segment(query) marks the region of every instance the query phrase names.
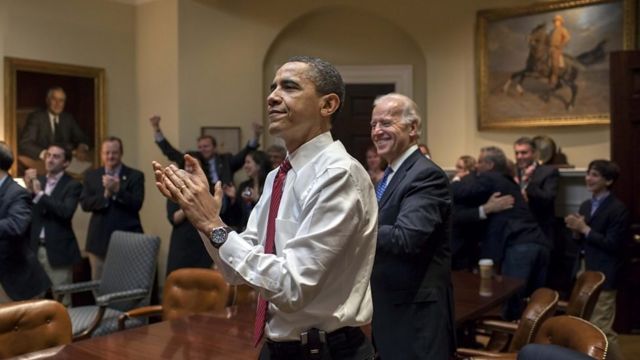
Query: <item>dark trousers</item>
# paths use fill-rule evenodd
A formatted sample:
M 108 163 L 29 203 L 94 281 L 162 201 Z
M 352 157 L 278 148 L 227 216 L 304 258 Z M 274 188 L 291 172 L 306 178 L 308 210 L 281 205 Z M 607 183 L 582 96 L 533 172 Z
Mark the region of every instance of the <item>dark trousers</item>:
M 536 243 L 524 243 L 522 244 L 515 244 L 507 248 L 505 252 L 505 257 L 502 266 L 502 275 L 525 280 L 525 287 L 519 291 L 509 299 L 504 310 L 503 316 L 508 320 L 514 320 L 519 319 L 524 309 L 523 300 L 532 294 L 537 289 L 545 285 L 550 254 L 549 249 L 543 245 Z
M 351 331 L 338 333 L 334 336 L 333 334 L 328 334 L 327 339 L 327 346 L 328 352 L 322 356 L 321 360 L 367 360 L 374 359 L 374 350 L 370 341 L 358 327 Z M 263 345 L 259 356 L 259 360 L 305 360 L 299 341 L 295 341 L 280 343 L 267 340 Z

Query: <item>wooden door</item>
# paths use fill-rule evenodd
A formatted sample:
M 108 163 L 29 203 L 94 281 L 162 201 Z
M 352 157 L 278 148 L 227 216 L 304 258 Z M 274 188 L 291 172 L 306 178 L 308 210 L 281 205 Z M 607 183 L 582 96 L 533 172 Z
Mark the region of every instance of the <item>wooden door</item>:
M 620 51 L 610 54 L 611 120 L 611 159 L 620 166 L 621 175 L 614 187 L 614 192 L 625 204 L 630 211 L 631 229 L 631 235 L 625 249 L 625 260 L 624 267 L 621 271 L 621 281 L 618 295 L 616 320 L 614 327 L 621 332 L 628 333 L 634 329 L 640 329 L 640 261 L 640 85 L 640 51 Z
M 352 156 L 360 161 L 366 167 L 366 150 L 368 146 L 372 144 L 370 137 L 370 125 L 373 103 L 376 97 L 395 91 L 395 84 L 347 84 L 345 102 L 339 116 L 333 124 L 332 133 L 334 139 L 341 141 Z

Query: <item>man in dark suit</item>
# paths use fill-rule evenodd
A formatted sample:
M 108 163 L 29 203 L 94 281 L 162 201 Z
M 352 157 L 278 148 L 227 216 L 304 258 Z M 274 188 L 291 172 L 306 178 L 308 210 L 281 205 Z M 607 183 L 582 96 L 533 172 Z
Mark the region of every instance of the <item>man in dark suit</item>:
M 248 153 L 257 149 L 259 138 L 262 132 L 262 126 L 254 124 L 254 138 L 238 153 L 234 155 L 230 153 L 217 153 L 217 141 L 213 136 L 205 135 L 198 137 L 197 142 L 198 152 L 200 152 L 204 160 L 203 165 L 203 169 L 208 179 L 212 189 L 217 181 L 221 181 L 223 185 L 232 185 L 234 173 L 244 165 L 245 158 Z M 149 119 L 154 131 L 155 142 L 166 157 L 177 164 L 179 168 L 184 168 L 184 153 L 174 148 L 164 136 L 160 127 L 161 117 L 156 115 Z
M 14 161 L 13 155 L 6 143 L 0 141 L 0 303 L 14 301 L 25 300 L 43 295 L 51 284 L 45 272 L 38 262 L 33 250 L 29 245 L 27 233 L 31 217 L 31 200 L 28 192 L 15 182 L 8 173 Z
M 47 110 L 39 110 L 30 114 L 22 131 L 19 142 L 19 153 L 24 154 L 35 160 L 44 160 L 47 148 L 54 142 L 76 147 L 84 152 L 88 151 L 89 138 L 79 126 L 71 114 L 63 112 L 67 95 L 61 87 L 54 87 L 48 90 L 46 100 L 47 106 Z
M 502 211 L 513 207 L 514 199 L 511 195 L 502 195 L 499 193 L 494 193 L 485 203 L 479 206 L 470 206 L 454 202 L 452 221 L 452 238 L 451 242 L 452 256 L 452 270 L 472 270 L 477 267 L 477 263 L 479 258 L 479 247 L 484 240 L 483 234 L 486 232 L 486 221 L 488 216 L 493 213 Z M 475 177 L 475 172 L 464 176 L 468 176 Z M 460 181 L 461 178 L 455 179 L 452 181 Z
M 591 322 L 603 330 L 607 336 L 613 351 L 618 353 L 617 335 L 612 328 L 615 316 L 616 293 L 618 275 L 622 265 L 623 257 L 623 245 L 629 233 L 629 213 L 623 203 L 610 192 L 612 186 L 618 178 L 620 171 L 618 165 L 608 160 L 594 160 L 589 165 L 585 179 L 587 190 L 592 193 L 592 199 L 586 201 L 581 204 L 578 214 L 570 214 L 565 218 L 566 226 L 574 232 L 574 237 L 579 241 L 581 250 L 576 272 L 581 272 L 585 270 L 603 272 L 606 277 L 602 291 L 594 309 Z
M 555 202 L 558 190 L 559 172 L 555 167 L 547 165 L 540 165 L 536 160 L 537 152 L 536 143 L 530 138 L 526 137 L 522 137 L 514 142 L 514 150 L 516 161 L 516 173 L 515 180 L 519 184 L 526 201 L 527 201 L 534 217 L 547 237 L 553 241 L 553 227 L 555 219 Z
M 405 95 L 389 94 L 375 100 L 371 123 L 371 136 L 379 155 L 385 159 L 389 165 L 376 190 L 379 201 L 378 235 L 375 259 L 371 279 L 372 298 L 374 310 L 372 334 L 379 356 L 383 359 L 448 359 L 455 347 L 449 248 L 452 205 L 448 179 L 445 173 L 419 151 L 416 142 L 421 129 L 420 120 L 415 103 Z
M 83 210 L 92 213 L 87 236 L 86 247 L 92 269 L 92 279 L 101 279 L 104 259 L 106 255 L 111 234 L 116 230 L 135 232 L 143 232 L 139 215 L 144 199 L 144 173 L 124 165 L 122 161 L 123 148 L 121 139 L 112 136 L 103 141 L 101 147 L 101 159 L 104 166 L 87 173 L 80 202 Z
M 478 176 L 474 177 L 467 176 L 460 181 L 452 183 L 454 202 L 471 206 L 478 206 L 486 202 L 494 193 L 498 192 L 504 195 L 511 195 L 515 200 L 512 208 L 492 214 L 488 218 L 485 240 L 481 247 L 480 258 L 491 258 L 504 275 L 522 279 L 526 281 L 525 288 L 513 297 L 509 302 L 505 310 L 504 317 L 511 320 L 520 317 L 522 309 L 522 300 L 536 289 L 544 285 L 549 259 L 549 252 L 551 244 L 538 225 L 524 199 L 519 187 L 508 172 L 506 157 L 501 149 L 494 147 L 484 147 L 481 151 L 476 168 Z
M 54 287 L 59 285 L 73 282 L 72 266 L 81 259 L 80 252 L 72 226 L 72 219 L 77 207 L 82 188 L 81 184 L 64 172 L 72 160 L 72 151 L 70 147 L 54 143 L 47 150 L 45 161 L 46 176 L 38 177 L 35 169 L 26 169 L 24 178 L 27 189 L 33 196 L 33 207 L 31 229 L 31 247 L 38 250 L 38 260 L 49 276 Z M 70 298 L 66 297 L 64 301 L 68 305 Z

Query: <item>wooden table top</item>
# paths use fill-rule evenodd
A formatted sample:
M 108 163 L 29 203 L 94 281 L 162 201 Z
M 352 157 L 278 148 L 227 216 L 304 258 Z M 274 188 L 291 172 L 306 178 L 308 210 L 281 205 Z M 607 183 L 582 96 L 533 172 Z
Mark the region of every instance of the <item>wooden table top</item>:
M 238 306 L 236 315 L 229 319 L 203 314 L 192 315 L 184 318 L 152 324 L 74 343 L 22 356 L 21 359 L 44 358 L 67 359 L 219 359 L 239 360 L 257 359 L 260 347 L 254 348 L 252 343 L 255 307 L 252 303 Z M 523 282 L 515 279 L 497 278 L 484 285 L 486 289 L 490 289 L 490 295 L 485 291 L 484 297 L 480 295 L 480 279 L 477 274 L 453 272 L 452 277 L 454 289 L 456 324 L 461 324 L 499 305 L 522 286 Z
M 456 325 L 460 325 L 467 321 L 477 318 L 483 314 L 501 305 L 512 295 L 525 284 L 523 280 L 498 276 L 486 281 L 480 279 L 479 275 L 460 271 L 456 271 L 452 273 L 452 279 L 454 290 L 455 312 L 455 317 Z

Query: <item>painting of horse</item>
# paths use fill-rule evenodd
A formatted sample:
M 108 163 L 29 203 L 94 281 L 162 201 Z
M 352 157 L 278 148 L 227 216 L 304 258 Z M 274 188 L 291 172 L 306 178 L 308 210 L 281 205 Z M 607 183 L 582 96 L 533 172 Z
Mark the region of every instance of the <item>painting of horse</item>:
M 607 124 L 609 115 L 609 52 L 632 48 L 635 34 L 628 24 L 635 24 L 635 11 L 628 11 L 633 4 L 631 0 L 606 1 L 602 0 L 590 0 L 582 2 L 569 1 L 515 8 L 479 11 L 476 39 L 478 74 L 478 108 L 480 129 L 518 127 L 593 124 Z M 558 34 L 562 34 L 562 41 L 558 40 Z

